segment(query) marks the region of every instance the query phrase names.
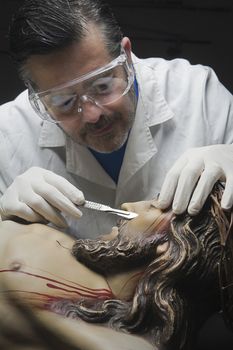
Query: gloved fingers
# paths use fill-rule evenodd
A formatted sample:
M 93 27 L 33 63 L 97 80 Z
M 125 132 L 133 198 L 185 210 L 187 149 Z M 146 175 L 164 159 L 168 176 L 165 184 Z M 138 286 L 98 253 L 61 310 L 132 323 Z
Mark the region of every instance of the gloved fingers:
M 40 186 L 34 185 L 34 191 L 43 199 L 50 204 L 55 208 L 69 215 L 79 218 L 82 216 L 82 212 L 65 196 L 56 188 L 48 183 L 44 183 L 42 187 Z M 39 210 L 39 205 L 38 208 Z
M 59 227 L 65 228 L 67 225 L 65 220 L 59 212 L 53 207 L 42 197 L 36 193 L 34 192 L 27 202 L 27 206 L 31 208 L 34 212 L 34 215 L 38 215 L 37 216 L 42 218 L 43 219 L 39 222 L 45 221 L 50 222 Z M 30 217 L 28 221 L 32 221 Z
M 76 208 L 73 202 L 80 204 L 84 203 L 85 200 L 82 192 L 62 177 L 50 171 L 36 167 L 32 167 L 22 174 L 16 177 L 16 178 L 3 195 L 0 200 L 0 212 L 3 217 L 18 216 L 27 221 L 36 222 L 40 222 L 49 221 L 58 226 L 64 227 L 66 224 L 65 220 L 59 211 L 62 211 L 76 217 L 80 217 L 82 214 L 80 210 Z
M 15 216 L 25 220 L 25 221 L 32 222 L 47 222 L 45 219 L 33 210 L 26 204 L 24 202 L 16 201 L 15 200 L 14 207 L 5 207 L 5 206 L 1 208 L 1 215 L 3 220 L 9 219 Z
M 226 210 L 230 210 L 232 208 L 233 204 L 233 174 L 229 174 L 231 175 L 227 175 L 226 179 L 224 192 L 221 201 L 221 207 Z
M 81 191 L 64 178 L 54 173 L 50 172 L 46 172 L 44 175 L 44 178 L 47 183 L 55 187 L 56 188 L 66 197 L 72 202 L 78 205 L 82 205 L 85 201 L 84 196 L 82 191 Z
M 183 156 L 177 160 L 175 164 L 169 171 L 166 176 L 161 189 L 157 203 L 158 208 L 163 209 L 165 209 L 171 206 L 175 193 L 181 172 L 187 161 L 185 156 Z
M 198 163 L 193 164 L 189 163 L 183 170 L 181 173 L 177 186 L 173 201 L 172 209 L 175 214 L 180 214 L 184 212 L 187 208 L 193 191 L 195 187 L 199 177 L 202 170 L 202 166 L 200 161 L 198 165 Z
M 191 198 L 188 208 L 188 213 L 191 215 L 196 215 L 200 211 L 204 204 L 208 196 L 211 192 L 213 188 L 215 183 L 221 178 L 222 174 L 222 169 L 218 165 L 213 163 L 214 164 L 209 164 L 203 171 L 199 179 Z
M 226 187 L 221 204 L 224 209 L 231 209 L 233 202 L 233 186 L 232 182 L 233 172 L 233 166 L 232 159 L 233 150 L 232 145 L 215 145 L 192 149 L 191 149 L 178 159 L 166 176 L 159 198 L 158 207 L 162 209 L 165 209 L 173 203 L 173 210 L 175 214 L 180 214 L 188 208 L 188 211 L 192 216 L 198 213 L 202 207 L 208 195 L 211 191 L 216 181 L 221 180 L 225 181 L 227 179 Z
M 6 191 L 3 195 L 0 200 L 0 213 L 3 220 L 5 220 L 14 217 L 18 217 L 27 221 L 34 222 L 44 222 L 45 219 L 42 217 L 32 209 L 24 199 L 25 198 L 20 198 L 20 197 L 16 190 L 14 185 L 11 185 Z M 26 193 L 31 198 L 33 198 L 34 194 L 30 187 L 26 190 L 28 191 L 24 190 L 24 194 Z

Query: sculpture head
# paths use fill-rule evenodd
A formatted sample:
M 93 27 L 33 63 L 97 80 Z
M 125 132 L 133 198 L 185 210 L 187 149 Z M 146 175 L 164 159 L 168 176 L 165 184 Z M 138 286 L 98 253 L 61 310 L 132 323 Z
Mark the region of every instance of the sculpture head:
M 61 306 L 62 312 L 67 315 L 71 314 L 89 322 L 103 323 L 117 329 L 131 333 L 140 334 L 157 346 L 165 345 L 169 348 L 181 349 L 185 347 L 205 319 L 212 313 L 220 309 L 220 302 L 218 285 L 218 268 L 222 251 L 220 238 L 225 236 L 229 228 L 230 222 L 230 214 L 224 213 L 220 206 L 220 202 L 222 191 L 218 185 L 213 191 L 201 212 L 196 216 L 192 217 L 187 214 L 175 217 L 170 211 L 162 212 L 156 208 L 156 201 L 151 201 L 128 204 L 124 205 L 124 209 L 135 210 L 140 214 L 137 218 L 131 221 L 122 221 L 118 228 L 114 228 L 110 236 L 95 240 L 77 240 L 73 247 L 73 253 L 77 259 L 96 271 L 106 275 L 119 273 L 123 270 L 135 268 L 137 266 L 143 266 L 143 272 L 135 289 L 132 299 L 128 300 L 108 300 L 99 302 L 83 301 L 79 304 L 65 303 Z

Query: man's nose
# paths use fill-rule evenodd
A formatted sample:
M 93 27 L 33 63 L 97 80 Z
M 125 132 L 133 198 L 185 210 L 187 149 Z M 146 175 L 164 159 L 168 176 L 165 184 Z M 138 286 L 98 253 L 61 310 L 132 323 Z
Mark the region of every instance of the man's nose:
M 97 123 L 103 113 L 103 111 L 100 105 L 99 105 L 93 100 L 92 99 L 85 96 L 83 96 L 83 97 L 80 104 L 79 109 L 82 114 L 82 118 L 84 122 L 91 123 Z

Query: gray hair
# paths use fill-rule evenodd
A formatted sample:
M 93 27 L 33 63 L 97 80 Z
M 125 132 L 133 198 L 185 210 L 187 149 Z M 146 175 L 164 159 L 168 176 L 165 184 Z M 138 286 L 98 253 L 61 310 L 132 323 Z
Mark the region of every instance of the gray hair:
M 109 53 L 113 58 L 120 53 L 120 44 L 123 36 L 120 28 L 109 6 L 100 0 L 25 0 L 13 17 L 11 22 L 9 31 L 10 47 L 10 53 L 17 66 L 20 76 L 24 81 L 27 80 L 25 68 L 25 64 L 28 58 L 33 55 L 45 55 L 62 49 L 68 46 L 74 42 L 79 42 L 87 34 L 88 24 L 92 23 L 98 26 L 102 32 L 104 41 Z

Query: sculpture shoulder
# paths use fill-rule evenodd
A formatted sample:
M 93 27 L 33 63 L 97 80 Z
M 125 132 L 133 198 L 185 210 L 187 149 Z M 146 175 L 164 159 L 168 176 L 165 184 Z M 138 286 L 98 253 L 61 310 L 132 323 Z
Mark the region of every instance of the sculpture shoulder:
M 53 247 L 58 245 L 58 243 L 67 247 L 70 249 L 73 244 L 73 238 L 53 228 L 43 224 L 36 223 L 27 225 L 8 220 L 0 222 L 0 259 L 5 257 L 7 260 L 14 259 L 14 257 L 22 258 L 31 257 L 35 252 L 40 250 L 42 251 L 46 249 L 49 251 Z

